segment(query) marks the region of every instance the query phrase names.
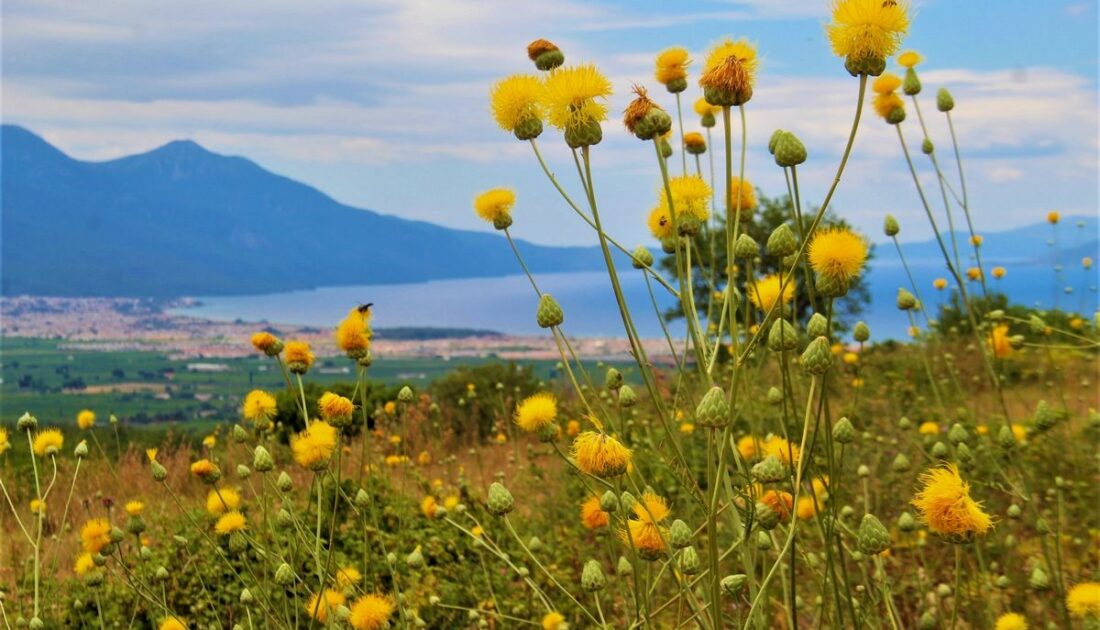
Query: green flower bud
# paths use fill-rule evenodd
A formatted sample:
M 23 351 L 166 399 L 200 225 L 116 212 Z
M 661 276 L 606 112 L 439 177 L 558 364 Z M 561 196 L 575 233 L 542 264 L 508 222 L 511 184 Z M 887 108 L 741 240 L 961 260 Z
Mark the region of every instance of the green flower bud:
M 847 444 L 854 441 L 854 428 L 850 420 L 846 417 L 841 417 L 834 425 L 832 429 L 832 437 L 834 441 L 840 444 Z
M 32 431 L 36 429 L 38 425 L 38 419 L 28 412 L 25 412 L 17 421 L 17 431 Z
M 908 68 L 905 74 L 902 87 L 905 94 L 911 96 L 919 94 L 922 87 L 918 76 L 913 68 Z
M 770 154 L 775 155 L 777 145 L 780 137 L 786 132 L 781 129 L 776 129 L 771 135 L 769 139 L 768 146 L 768 150 Z
M 1011 581 L 1006 575 L 1001 575 L 994 580 L 994 584 L 998 589 L 1005 590 L 1012 586 Z
M 649 249 L 642 245 L 638 245 L 632 253 L 632 263 L 635 269 L 640 269 L 653 266 L 654 261 L 653 256 Z
M 908 533 L 914 531 L 917 526 L 916 520 L 909 512 L 905 511 L 898 517 L 897 524 L 899 530 Z
M 766 399 L 769 404 L 774 405 L 779 405 L 783 400 L 783 394 L 777 387 L 771 386 L 766 394 Z
M 748 579 L 746 575 L 742 574 L 736 574 L 724 577 L 721 581 L 721 588 L 729 597 L 736 597 L 745 589 Z
M 887 237 L 893 237 L 899 233 L 900 229 L 897 219 L 891 214 L 887 214 L 884 220 L 884 231 Z
M 599 121 L 591 121 L 589 122 L 571 126 L 566 129 L 564 133 L 564 139 L 569 147 L 575 149 L 599 144 L 602 140 L 602 129 Z
M 972 452 L 966 443 L 959 443 L 956 448 L 956 456 L 959 462 L 963 464 L 969 464 L 973 459 Z
M 785 470 L 783 465 L 775 455 L 770 455 L 762 461 L 754 465 L 751 470 L 751 474 L 754 480 L 761 483 L 777 482 L 785 479 Z
M 599 562 L 595 560 L 589 560 L 583 565 L 581 580 L 582 588 L 587 592 L 596 592 L 602 590 L 605 586 L 605 577 Z
M 419 544 L 415 549 L 406 556 L 406 564 L 410 567 L 416 569 L 423 567 L 425 563 L 425 560 Z
M 906 113 L 904 107 L 896 107 L 888 113 L 886 117 L 886 123 L 893 125 L 897 125 L 904 121 L 906 117 Z
M 618 497 L 613 490 L 608 490 L 600 497 L 600 509 L 605 512 L 610 513 L 615 513 L 619 508 L 620 502 Z
M 248 478 L 251 474 L 251 469 L 247 466 L 243 464 L 239 464 L 236 469 L 236 473 L 239 479 L 244 479 Z
M 637 501 L 635 497 L 629 491 L 623 491 L 620 497 L 620 504 L 624 512 L 628 513 L 632 511 Z
M 399 391 L 397 398 L 398 401 L 407 404 L 414 402 L 414 394 L 411 388 L 407 385 L 404 385 Z
M 239 597 L 240 603 L 246 605 L 252 604 L 254 601 L 253 595 L 247 587 L 241 590 Z
M 282 586 L 288 586 L 294 583 L 295 579 L 295 575 L 292 569 L 288 564 L 284 562 L 277 567 L 275 574 L 275 579 L 276 583 Z
M 788 224 L 782 223 L 771 233 L 766 243 L 766 250 L 769 255 L 779 257 L 783 257 L 796 253 L 798 246 L 797 239 L 793 231 Z
M 633 133 L 638 139 L 645 140 L 651 140 L 659 137 L 671 129 L 672 120 L 668 113 L 659 107 L 654 106 L 649 109 L 635 125 Z
M 721 427 L 728 423 L 729 407 L 722 389 L 718 386 L 713 386 L 703 397 L 696 409 L 696 421 L 702 426 L 710 428 Z
M 283 492 L 290 492 L 293 488 L 293 481 L 285 471 L 281 472 L 276 481 L 276 487 Z
M 536 116 L 529 116 L 520 121 L 515 127 L 513 131 L 516 138 L 523 141 L 531 140 L 540 136 L 543 130 L 543 124 L 540 118 Z
M 946 88 L 940 88 L 937 93 L 937 109 L 942 112 L 948 112 L 953 110 L 955 104 L 952 96 Z
M 242 443 L 246 442 L 250 438 L 246 430 L 238 424 L 235 424 L 232 429 L 231 434 L 233 439 L 238 443 Z
M 899 428 L 903 430 L 909 430 L 912 426 L 912 422 L 908 418 L 903 416 L 903 417 L 899 419 L 898 424 Z
M 764 531 L 758 531 L 756 535 L 756 548 L 761 551 L 766 551 L 772 549 L 772 541 L 770 535 Z
M 619 403 L 622 407 L 629 408 L 637 404 L 637 395 L 633 389 L 627 384 L 623 384 L 619 389 L 618 394 Z
M 609 390 L 617 390 L 624 385 L 624 378 L 622 374 L 618 369 L 612 367 L 607 370 L 605 377 L 605 388 Z
M 708 112 L 701 117 L 700 122 L 701 126 L 705 128 L 713 128 L 716 124 L 716 119 L 712 113 Z
M 155 460 L 150 463 L 150 468 L 152 476 L 156 481 L 164 481 L 167 477 L 167 471 L 165 467 Z
M 538 431 L 537 434 L 539 441 L 543 443 L 549 443 L 554 441 L 560 436 L 560 426 L 554 422 L 541 427 Z
M 154 577 L 159 581 L 165 581 L 169 579 L 170 575 L 167 569 L 163 566 L 159 566 L 154 573 Z
M 886 68 L 886 58 L 870 55 L 854 57 L 849 56 L 845 60 L 845 68 L 854 78 L 860 75 L 879 76 Z
M 688 525 L 683 521 L 677 518 L 670 527 L 669 532 L 669 543 L 673 548 L 680 549 L 690 546 L 692 541 L 693 533 Z
M 1037 430 L 1044 431 L 1048 430 L 1054 426 L 1057 419 L 1054 412 L 1048 403 L 1044 400 L 1040 400 L 1037 405 L 1033 420 Z
M 901 310 L 910 310 L 916 307 L 917 303 L 915 296 L 904 288 L 899 288 L 897 293 L 896 302 L 897 308 Z
M 933 457 L 940 459 L 944 459 L 947 457 L 949 450 L 946 444 L 941 441 L 936 441 L 931 450 Z
M 140 534 L 146 530 L 146 524 L 140 515 L 129 517 L 127 521 L 127 532 L 133 535 L 137 535 Z
M 870 474 L 870 469 L 866 464 L 861 464 L 857 469 L 857 476 L 864 478 L 868 477 Z
M 280 508 L 280 510 L 276 513 L 275 520 L 277 526 L 281 528 L 286 529 L 292 526 L 294 521 L 290 512 L 285 508 Z
M 633 571 L 633 568 L 631 564 L 624 556 L 620 556 L 617 565 L 616 571 L 619 576 L 623 577 L 631 575 Z
M 822 376 L 832 367 L 833 361 L 833 356 L 827 339 L 823 336 L 820 336 L 811 341 L 801 357 L 801 364 L 804 371 L 812 375 L 818 376 Z
M 796 349 L 798 345 L 798 339 L 797 332 L 792 324 L 784 319 L 781 318 L 774 321 L 769 333 L 767 344 L 770 351 L 777 352 L 790 351 Z
M 1029 323 L 1030 331 L 1035 334 L 1042 334 L 1046 332 L 1047 325 L 1043 319 L 1036 315 L 1032 314 L 1029 318 Z
M 683 549 L 680 554 L 679 561 L 681 572 L 687 575 L 694 575 L 700 572 L 701 565 L 699 555 L 694 547 L 690 546 Z
M 808 321 L 806 330 L 808 335 L 814 338 L 824 336 L 826 336 L 828 331 L 828 321 L 824 316 L 819 313 L 813 313 Z
M 765 530 L 772 530 L 778 525 L 780 518 L 779 514 L 766 504 L 760 502 L 756 502 L 754 512 L 758 525 Z
M 869 328 L 865 322 L 859 320 L 853 328 L 853 337 L 855 341 L 863 343 L 869 340 L 870 334 Z
M 776 164 L 781 167 L 792 167 L 805 162 L 807 158 L 807 151 L 804 145 L 793 133 L 787 132 L 783 132 L 777 140 L 775 144 L 774 154 Z
M 952 587 L 945 583 L 941 583 L 936 586 L 935 592 L 939 598 L 944 599 L 951 596 L 953 592 Z
M 1022 510 L 1019 505 L 1013 504 L 1009 506 L 1006 512 L 1007 516 L 1013 519 L 1018 519 L 1022 514 Z
M 1050 587 L 1050 580 L 1046 573 L 1038 566 L 1035 566 L 1029 575 L 1028 584 L 1031 589 L 1037 591 L 1047 591 Z
M 967 441 L 969 437 L 965 428 L 960 423 L 955 423 L 949 430 L 947 436 L 950 441 L 956 445 Z
M 889 532 L 879 520 L 873 514 L 865 514 L 861 522 L 858 532 L 858 547 L 861 552 L 870 555 L 876 555 L 890 548 L 892 542 Z
M 905 454 L 899 453 L 892 462 L 892 470 L 900 473 L 909 471 L 911 468 L 911 462 Z
M 87 444 L 86 440 L 81 440 L 77 445 L 74 450 L 74 455 L 77 459 L 86 457 L 89 453 L 89 448 Z
M 922 141 L 921 149 L 923 154 L 930 155 L 934 152 L 934 146 L 930 139 L 926 138 Z
M 536 315 L 536 319 L 539 326 L 543 328 L 549 328 L 559 326 L 564 322 L 564 314 L 560 306 L 550 294 L 543 294 L 540 298 Z
M 494 482 L 489 488 L 486 506 L 489 512 L 496 516 L 503 516 L 514 510 L 514 499 L 511 493 L 499 482 Z
M 734 250 L 734 255 L 735 259 L 742 260 L 753 259 L 759 256 L 759 245 L 749 234 L 741 233 L 735 243 Z
M 263 445 L 257 445 L 254 450 L 253 468 L 260 472 L 266 472 L 271 471 L 274 467 L 274 462 L 271 454 Z
M 918 618 L 918 630 L 936 630 L 938 623 L 937 619 L 931 611 L 926 611 Z
M 662 137 L 658 142 L 662 157 L 666 159 L 670 157 L 673 153 L 672 147 L 668 140 Z
M 248 542 L 246 537 L 240 532 L 234 532 L 230 534 L 228 541 L 228 547 L 231 552 L 238 554 L 244 552 L 248 547 Z

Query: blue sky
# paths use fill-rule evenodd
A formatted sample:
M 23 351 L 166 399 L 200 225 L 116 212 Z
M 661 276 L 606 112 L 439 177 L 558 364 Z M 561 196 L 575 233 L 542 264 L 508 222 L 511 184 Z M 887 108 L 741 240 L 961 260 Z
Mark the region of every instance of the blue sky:
M 592 234 L 561 204 L 526 146 L 493 126 L 486 98 L 491 82 L 510 73 L 532 71 L 523 49 L 532 38 L 545 37 L 561 45 L 569 62 L 593 61 L 612 78 L 616 92 L 610 103 L 614 119 L 625 106 L 632 81 L 652 86 L 652 55 L 668 45 L 685 45 L 699 60 L 708 46 L 726 35 L 756 41 L 763 59 L 755 96 L 748 106 L 748 177 L 768 194 L 784 193 L 783 177 L 764 151 L 768 137 L 777 126 L 797 132 L 809 147 L 810 161 L 800 170 L 804 197 L 819 202 L 836 166 L 855 102 L 856 85 L 829 50 L 822 29 L 829 16 L 827 1 L 748 0 L 721 2 L 524 2 L 505 0 L 269 0 L 265 2 L 102 0 L 8 0 L 3 7 L 3 120 L 27 126 L 77 158 L 106 159 L 150 149 L 173 139 L 192 138 L 214 151 L 249 157 L 272 170 L 312 184 L 341 201 L 391 214 L 465 228 L 488 229 L 470 211 L 470 197 L 489 186 L 510 185 L 520 194 L 513 233 L 538 243 L 592 244 Z M 925 55 L 923 107 L 942 158 L 952 169 L 946 125 L 931 101 L 938 86 L 952 90 L 977 225 L 986 232 L 1038 221 L 1048 209 L 1091 216 L 1097 214 L 1097 2 L 928 0 L 914 4 L 913 28 L 906 45 Z M 834 208 L 878 241 L 883 214 L 897 214 L 907 240 L 929 235 L 892 129 L 871 115 L 864 124 Z M 649 242 L 643 219 L 655 200 L 657 173 L 650 148 L 629 136 L 612 119 L 594 153 L 595 177 L 608 229 L 627 243 Z M 541 141 L 554 169 L 573 191 L 579 190 L 558 134 L 549 131 Z M 913 116 L 904 128 L 912 145 L 920 144 Z M 670 109 L 674 102 L 659 88 L 653 91 Z M 687 113 L 686 127 L 696 129 L 695 116 Z

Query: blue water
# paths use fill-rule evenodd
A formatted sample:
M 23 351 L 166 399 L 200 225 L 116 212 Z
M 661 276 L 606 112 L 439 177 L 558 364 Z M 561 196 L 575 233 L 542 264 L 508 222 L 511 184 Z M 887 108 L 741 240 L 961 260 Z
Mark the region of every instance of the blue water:
M 410 284 L 337 287 L 251 296 L 201 297 L 202 305 L 179 312 L 219 320 L 261 321 L 330 327 L 340 320 L 352 305 L 373 301 L 376 327 L 420 326 L 487 329 L 512 334 L 542 334 L 535 322 L 537 298 L 525 275 L 507 277 L 449 280 Z M 565 311 L 564 331 L 577 336 L 622 336 L 623 326 L 605 271 L 538 275 L 539 289 L 553 295 Z M 893 305 L 898 287 L 911 287 L 895 252 L 881 246 L 867 276 L 873 301 L 861 317 L 870 325 L 874 339 L 905 338 L 909 319 Z M 1013 302 L 1045 308 L 1053 304 L 1055 293 L 1055 271 L 1048 265 L 993 261 L 1009 268 L 1003 280 L 988 279 L 990 289 L 1008 293 Z M 622 285 L 636 325 L 643 336 L 658 337 L 662 334 L 642 274 L 629 268 L 621 274 Z M 1062 286 L 1073 286 L 1073 294 L 1058 293 L 1059 307 L 1091 314 L 1097 305 L 1095 267 L 1088 277 L 1080 267 L 1064 269 Z M 942 263 L 916 261 L 910 264 L 921 297 L 934 315 L 937 305 L 947 298 L 947 292 L 933 289 L 933 279 L 948 276 Z M 652 289 L 662 310 L 671 306 L 674 300 L 655 282 Z M 683 337 L 683 321 L 670 324 L 675 337 Z M 969 284 L 973 291 L 979 290 L 976 283 Z

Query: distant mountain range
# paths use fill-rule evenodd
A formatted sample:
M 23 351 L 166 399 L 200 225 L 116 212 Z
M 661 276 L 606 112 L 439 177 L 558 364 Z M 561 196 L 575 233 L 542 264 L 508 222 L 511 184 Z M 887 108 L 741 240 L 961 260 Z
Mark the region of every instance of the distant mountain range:
M 247 159 L 216 154 L 191 141 L 175 141 L 146 153 L 103 162 L 74 160 L 25 128 L 5 124 L 0 131 L 2 150 L 2 294 L 174 297 L 178 296 L 255 294 L 327 286 L 415 282 L 438 279 L 499 276 L 518 273 L 517 263 L 502 235 L 451 229 L 340 204 L 314 188 L 270 172 Z M 597 247 L 550 247 L 517 242 L 532 272 L 595 270 L 603 266 Z
M 255 294 L 333 286 L 404 283 L 443 279 L 489 277 L 516 274 L 519 269 L 506 241 L 498 234 L 451 229 L 340 204 L 316 189 L 268 171 L 245 158 L 217 155 L 190 141 L 174 141 L 146 153 L 102 162 L 74 160 L 24 127 L 0 126 L 0 169 L 0 295 L 169 297 Z M 1045 245 L 1052 233 L 1048 224 L 1038 224 L 985 235 L 982 253 L 985 263 L 1050 263 L 1053 250 Z M 548 247 L 517 241 L 532 272 L 566 272 L 604 269 L 597 247 Z M 1066 266 L 1077 264 L 1082 256 L 1098 257 L 1098 217 L 1064 217 L 1060 227 L 1059 258 Z M 943 261 L 936 241 L 902 243 L 910 262 Z M 963 266 L 969 255 L 968 234 L 958 235 Z M 963 216 L 956 216 L 956 227 L 965 225 Z

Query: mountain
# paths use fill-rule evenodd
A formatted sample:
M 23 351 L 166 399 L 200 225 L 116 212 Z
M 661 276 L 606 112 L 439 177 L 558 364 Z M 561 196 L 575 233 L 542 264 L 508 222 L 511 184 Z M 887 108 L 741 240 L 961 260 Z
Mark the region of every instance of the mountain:
M 175 141 L 146 153 L 103 162 L 74 160 L 22 126 L 4 125 L 0 128 L 2 200 L 0 208 L 2 281 L 0 293 L 69 296 L 130 296 L 163 297 L 265 293 L 328 286 L 416 282 L 425 280 L 515 274 L 520 270 L 506 240 L 497 234 L 451 229 L 425 222 L 407 220 L 341 204 L 312 187 L 268 171 L 247 159 L 216 154 L 191 141 Z M 596 247 L 545 247 L 518 240 L 517 244 L 532 272 L 595 270 L 603 267 L 602 259 Z
M 977 231 L 984 236 L 981 248 L 982 264 L 991 265 L 1001 264 L 1050 265 L 1056 260 L 1067 266 L 1076 266 L 1084 256 L 1096 260 L 1100 247 L 1100 220 L 1097 216 L 1063 216 L 1055 230 L 1050 224 L 1043 222 L 993 233 Z M 906 258 L 911 262 L 942 262 L 943 254 L 935 238 L 927 240 L 901 243 Z M 960 259 L 965 267 L 974 249 L 969 245 L 970 232 L 956 230 L 955 235 Z M 878 251 L 895 250 L 891 241 L 877 244 Z M 942 235 L 945 247 L 952 252 L 950 233 L 945 231 Z M 956 227 L 961 221 L 965 226 L 965 218 L 956 206 L 955 211 Z M 1057 232 L 1057 249 L 1051 245 Z M 938 217 L 939 222 L 944 222 L 943 217 Z

